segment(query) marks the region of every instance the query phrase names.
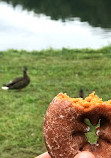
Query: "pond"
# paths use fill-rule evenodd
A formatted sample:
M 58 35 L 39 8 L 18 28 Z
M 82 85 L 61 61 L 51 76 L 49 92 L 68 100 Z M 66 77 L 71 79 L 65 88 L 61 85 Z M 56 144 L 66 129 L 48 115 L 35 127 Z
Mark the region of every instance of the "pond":
M 0 1 L 0 50 L 15 49 L 21 50 L 22 49 L 31 51 L 34 50 L 38 50 L 50 48 L 58 49 L 65 48 L 100 48 L 107 45 L 111 45 L 111 5 L 104 5 L 102 0 L 98 1 L 102 3 L 98 7 L 95 0 L 95 7 L 94 4 L 86 4 L 87 1 L 83 0 L 85 5 L 77 2 L 73 4 L 74 1 L 69 0 L 68 3 L 65 0 L 63 4 L 61 1 L 56 1 L 56 3 L 49 0 L 49 4 L 46 3 L 46 1 L 40 1 L 36 2 L 32 0 L 31 4 L 27 5 L 29 1 L 22 1 L 15 3 L 17 1 L 11 0 L 13 1 Z M 58 4 L 61 2 L 62 4 Z M 110 0 L 109 3 L 111 4 Z

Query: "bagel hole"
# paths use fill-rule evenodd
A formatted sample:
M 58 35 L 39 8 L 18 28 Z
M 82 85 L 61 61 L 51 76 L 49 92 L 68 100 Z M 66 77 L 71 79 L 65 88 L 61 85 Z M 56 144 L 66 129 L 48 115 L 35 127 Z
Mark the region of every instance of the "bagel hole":
M 86 124 L 90 127 L 90 131 L 86 133 L 85 134 L 87 138 L 89 143 L 94 144 L 97 142 L 98 136 L 96 134 L 96 129 L 99 125 L 100 127 L 100 118 L 98 124 L 96 126 L 92 125 L 89 119 L 87 118 L 84 119 L 85 124 Z

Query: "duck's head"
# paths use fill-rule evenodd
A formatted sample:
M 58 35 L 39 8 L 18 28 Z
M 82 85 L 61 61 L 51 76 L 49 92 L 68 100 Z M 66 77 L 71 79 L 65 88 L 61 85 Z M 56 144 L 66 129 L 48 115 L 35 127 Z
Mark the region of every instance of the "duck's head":
M 27 76 L 27 70 L 28 70 L 26 66 L 24 66 L 24 68 L 23 72 L 24 76 Z
M 24 72 L 26 72 L 28 70 L 26 66 L 24 66 Z

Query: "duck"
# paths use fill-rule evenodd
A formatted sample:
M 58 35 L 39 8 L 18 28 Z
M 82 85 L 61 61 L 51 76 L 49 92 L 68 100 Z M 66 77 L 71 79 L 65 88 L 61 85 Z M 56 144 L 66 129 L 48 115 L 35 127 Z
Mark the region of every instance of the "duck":
M 30 82 L 30 79 L 28 75 L 27 74 L 27 70 L 28 70 L 26 66 L 24 66 L 23 75 L 22 77 L 18 77 L 14 79 L 8 83 L 3 85 L 2 88 L 3 90 L 14 89 L 19 89 L 20 92 L 21 90 L 21 89 L 26 87 Z
M 80 89 L 79 93 L 79 97 L 82 98 L 84 98 L 84 93 L 83 89 Z

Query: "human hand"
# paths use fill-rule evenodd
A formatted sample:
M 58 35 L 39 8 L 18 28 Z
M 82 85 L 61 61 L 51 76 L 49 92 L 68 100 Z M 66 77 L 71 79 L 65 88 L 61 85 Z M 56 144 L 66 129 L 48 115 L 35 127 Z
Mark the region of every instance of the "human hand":
M 81 152 L 74 157 L 76 158 L 95 158 L 95 157 L 92 153 L 87 151 L 82 151 L 84 152 Z M 49 152 L 46 152 L 41 155 L 36 157 L 37 158 L 51 158 L 49 154 L 47 153 Z
M 34 158 L 51 158 L 49 154 L 47 153 L 49 152 L 46 152 L 42 154 Z
M 95 158 L 95 157 L 91 152 L 85 151 L 83 151 L 81 152 L 74 157 L 76 158 Z

